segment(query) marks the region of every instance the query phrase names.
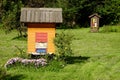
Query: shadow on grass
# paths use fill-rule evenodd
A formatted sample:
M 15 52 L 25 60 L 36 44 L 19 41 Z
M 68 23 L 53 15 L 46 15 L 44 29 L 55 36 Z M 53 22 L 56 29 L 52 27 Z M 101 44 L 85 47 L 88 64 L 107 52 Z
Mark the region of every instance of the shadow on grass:
M 84 62 L 88 60 L 90 57 L 86 57 L 78 56 L 69 56 L 64 60 L 68 63 L 66 64 L 71 64 Z
M 27 40 L 27 36 L 23 35 L 24 36 L 18 36 L 11 39 L 13 40 Z
M 5 78 L 1 80 L 21 80 L 25 78 L 26 78 L 26 76 L 22 74 L 17 74 L 19 75 L 7 75 L 4 77 Z

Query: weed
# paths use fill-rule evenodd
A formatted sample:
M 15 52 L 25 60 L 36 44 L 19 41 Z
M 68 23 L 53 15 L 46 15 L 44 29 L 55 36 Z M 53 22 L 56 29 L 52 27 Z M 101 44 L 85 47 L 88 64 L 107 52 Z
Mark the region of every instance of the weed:
M 19 47 L 15 45 L 15 46 L 19 51 L 20 54 L 16 56 L 23 58 L 29 58 L 29 57 L 25 51 L 23 50 L 25 49 L 19 48 Z

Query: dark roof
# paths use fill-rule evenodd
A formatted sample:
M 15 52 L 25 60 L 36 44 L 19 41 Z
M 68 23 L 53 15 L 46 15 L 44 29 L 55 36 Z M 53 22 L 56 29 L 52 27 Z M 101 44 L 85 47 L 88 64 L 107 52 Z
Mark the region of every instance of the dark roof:
M 91 15 L 90 14 L 89 18 L 96 16 L 99 18 L 101 18 L 100 14 L 99 16 L 98 13 L 95 13 Z
M 62 8 L 22 8 L 21 11 L 20 21 L 23 22 L 31 22 L 46 23 L 62 23 L 63 19 L 62 21 Z

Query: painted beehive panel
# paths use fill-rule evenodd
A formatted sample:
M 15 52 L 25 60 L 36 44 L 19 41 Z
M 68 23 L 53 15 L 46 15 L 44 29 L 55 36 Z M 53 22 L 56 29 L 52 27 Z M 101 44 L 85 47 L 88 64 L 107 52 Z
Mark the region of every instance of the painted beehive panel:
M 41 42 L 34 44 L 37 46 L 34 48 L 47 48 L 47 42 L 42 43 L 44 42 L 40 43 Z
M 28 52 L 35 52 L 36 50 L 36 48 L 40 48 L 40 46 L 37 46 L 42 44 L 40 43 L 43 43 L 41 47 L 41 49 L 43 47 L 44 49 L 46 44 L 47 48 L 47 53 L 51 52 L 54 53 L 55 52 L 55 48 L 54 45 L 53 40 L 55 36 L 55 24 L 38 24 L 34 23 L 34 24 L 29 23 L 28 26 Z M 38 37 L 37 39 L 35 38 Z M 37 36 L 36 34 L 37 32 Z M 36 43 L 37 42 L 39 43 Z
M 36 36 L 36 42 L 47 42 L 47 33 L 38 33 L 37 31 Z

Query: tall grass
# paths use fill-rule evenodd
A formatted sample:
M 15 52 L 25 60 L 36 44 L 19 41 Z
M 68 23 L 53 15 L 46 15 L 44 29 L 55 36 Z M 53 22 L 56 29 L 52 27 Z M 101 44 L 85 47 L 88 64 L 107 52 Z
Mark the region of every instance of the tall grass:
M 120 32 L 120 25 L 116 25 L 118 26 L 103 26 L 101 32 Z
M 67 65 L 62 65 L 64 64 L 58 61 L 54 61 L 50 63 L 50 66 L 43 67 L 37 68 L 32 67 L 28 66 L 14 66 L 10 68 L 8 68 L 7 73 L 9 73 L 13 76 L 12 77 L 11 79 L 24 80 L 119 80 L 120 70 L 120 34 L 119 32 L 101 33 L 92 33 L 88 32 L 91 30 L 88 28 L 83 28 L 81 29 L 69 29 L 65 31 L 70 33 L 71 34 L 74 35 L 74 39 L 71 46 L 74 53 L 75 54 L 71 57 L 67 59 Z M 17 36 L 17 32 L 15 31 L 12 32 L 7 35 L 4 34 L 4 31 L 0 30 L 0 65 L 4 65 L 4 64 L 9 58 L 17 56 L 19 53 L 20 55 L 19 50 L 14 47 L 16 45 L 23 49 L 24 49 L 25 52 L 27 48 L 27 42 L 26 40 L 12 39 L 15 38 Z M 57 30 L 58 33 L 62 31 L 63 30 Z

